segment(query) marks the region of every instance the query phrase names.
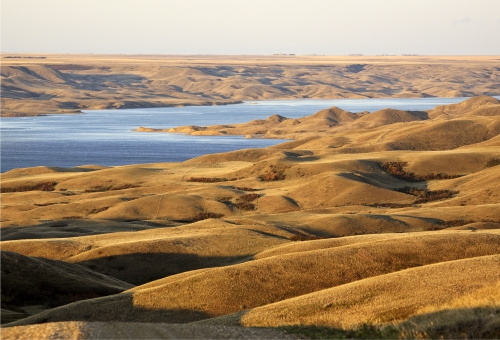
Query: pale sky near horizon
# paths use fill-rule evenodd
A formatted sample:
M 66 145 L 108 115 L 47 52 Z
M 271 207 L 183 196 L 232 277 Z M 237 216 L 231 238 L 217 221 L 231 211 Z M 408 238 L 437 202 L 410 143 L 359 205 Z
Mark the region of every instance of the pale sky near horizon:
M 5 0 L 1 0 L 1 52 L 157 54 L 268 54 L 281 53 L 337 55 L 358 54 L 487 55 L 500 55 L 500 0 L 268 0 Z

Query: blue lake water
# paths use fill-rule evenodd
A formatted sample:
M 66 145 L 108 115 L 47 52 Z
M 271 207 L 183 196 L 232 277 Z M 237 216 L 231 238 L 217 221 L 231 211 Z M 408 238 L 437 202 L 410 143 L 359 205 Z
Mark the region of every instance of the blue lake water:
M 388 107 L 405 110 L 427 110 L 441 104 L 457 103 L 467 98 L 428 98 L 406 99 L 388 99 L 296 100 L 282 100 L 247 102 L 242 104 L 222 106 L 192 106 L 180 108 L 163 108 L 84 111 L 84 114 L 66 115 L 54 115 L 35 117 L 1 118 L 1 173 L 16 168 L 39 166 L 51 166 L 70 167 L 87 164 L 96 164 L 109 166 L 144 163 L 169 162 L 178 162 L 205 154 L 225 152 L 239 149 L 264 147 L 277 144 L 284 141 L 273 139 L 249 139 L 233 136 L 188 136 L 179 134 L 157 133 L 140 133 L 131 131 L 141 126 L 156 128 L 166 128 L 184 125 L 202 125 L 240 123 L 255 119 L 264 119 L 271 115 L 276 114 L 291 118 L 299 118 L 332 106 L 336 106 L 352 112 L 367 111 L 371 112 Z

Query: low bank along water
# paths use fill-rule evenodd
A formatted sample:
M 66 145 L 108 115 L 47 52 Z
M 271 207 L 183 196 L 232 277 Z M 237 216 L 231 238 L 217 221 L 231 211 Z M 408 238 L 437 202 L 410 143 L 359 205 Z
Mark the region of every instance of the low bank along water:
M 49 166 L 70 167 L 87 164 L 96 164 L 109 166 L 146 163 L 169 162 L 178 162 L 209 153 L 218 153 L 241 149 L 267 147 L 284 141 L 275 139 L 248 139 L 236 136 L 191 136 L 163 133 L 140 133 L 131 131 L 141 126 L 156 128 L 167 128 L 185 125 L 207 125 L 240 123 L 256 119 L 264 119 L 275 113 L 290 118 L 297 118 L 312 114 L 322 109 L 334 106 L 353 112 L 367 111 L 371 112 L 388 107 L 403 110 L 426 110 L 442 104 L 458 103 L 467 98 L 392 98 L 386 99 L 303 100 L 283 100 L 246 102 L 242 104 L 219 106 L 200 106 L 141 109 L 84 111 L 84 114 L 68 115 L 54 115 L 35 117 L 1 118 L 1 172 L 17 168 L 40 166 Z

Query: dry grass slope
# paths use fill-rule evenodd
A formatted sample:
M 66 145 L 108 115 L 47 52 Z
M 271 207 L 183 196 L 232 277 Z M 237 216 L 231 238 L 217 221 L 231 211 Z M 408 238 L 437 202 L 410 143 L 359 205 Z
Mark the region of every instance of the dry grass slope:
M 500 277 L 500 256 L 494 255 L 434 264 L 369 278 L 337 287 L 287 300 L 248 311 L 240 315 L 240 323 L 246 326 L 269 327 L 298 324 L 307 325 L 321 325 L 333 327 L 351 328 L 364 323 L 383 324 L 401 322 L 419 314 L 419 324 L 423 324 L 423 320 L 430 320 L 429 309 L 446 310 L 445 306 L 452 305 L 456 308 L 464 306 L 457 302 L 465 296 L 488 292 L 497 288 Z M 492 304 L 483 306 L 479 300 L 473 306 L 489 308 Z M 412 327 L 410 320 L 405 325 Z M 431 326 L 428 321 L 427 327 Z M 438 324 L 444 325 L 443 321 Z
M 123 321 L 190 322 L 228 314 L 257 307 L 361 280 L 365 278 L 376 277 L 406 269 L 430 264 L 500 253 L 500 234 L 493 232 L 467 233 L 457 232 L 416 234 L 405 237 L 382 240 L 376 240 L 337 247 L 298 252 L 265 258 L 227 267 L 205 270 L 192 275 L 185 274 L 178 280 L 174 277 L 147 284 L 144 289 L 139 286 L 128 292 L 108 297 L 79 302 L 34 316 L 11 325 L 32 324 L 44 321 L 90 320 Z M 311 243 L 325 242 L 329 240 L 310 241 Z

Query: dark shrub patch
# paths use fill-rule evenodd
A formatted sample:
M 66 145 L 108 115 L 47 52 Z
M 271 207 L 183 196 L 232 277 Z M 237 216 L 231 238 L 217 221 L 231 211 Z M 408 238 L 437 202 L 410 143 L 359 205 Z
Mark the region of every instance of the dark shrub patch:
M 54 191 L 57 184 L 57 182 L 53 181 L 48 181 L 46 182 L 42 182 L 35 184 L 31 185 L 27 185 L 15 187 L 2 187 L 1 189 L 1 193 L 21 192 L 32 191 Z
M 404 169 L 408 164 L 407 162 L 384 162 L 386 163 L 381 163 L 380 166 L 388 173 L 394 176 L 395 177 L 402 179 L 408 179 L 409 175 Z
M 428 226 L 423 230 L 428 231 L 434 231 L 441 230 L 445 229 L 445 227 L 440 225 L 430 225 Z
M 111 190 L 111 187 L 98 186 L 94 186 L 90 188 L 85 190 L 84 192 L 90 193 L 93 192 L 103 192 Z
M 122 190 L 126 189 L 139 187 L 139 186 L 134 184 L 128 183 L 130 184 L 124 184 L 119 186 L 113 187 L 112 186 L 111 190 Z
M 218 202 L 225 203 L 230 203 L 230 202 L 232 198 L 231 196 L 223 196 L 225 197 L 221 197 L 217 199 Z
M 50 203 L 46 203 L 36 204 L 33 205 L 37 206 L 42 206 L 40 207 L 46 206 L 55 205 L 58 203 L 51 202 Z
M 284 180 L 286 176 L 285 176 L 284 172 L 286 168 L 278 168 L 280 169 L 275 169 L 267 171 L 264 175 L 263 175 L 258 178 L 262 181 L 273 181 Z
M 241 210 L 250 211 L 255 209 L 255 208 L 254 204 L 247 202 L 239 202 L 241 203 L 236 203 L 235 202 L 234 207 Z
M 377 203 L 373 204 L 368 204 L 367 206 L 378 208 L 395 208 L 393 209 L 400 208 L 409 207 L 413 205 L 413 203 Z
M 224 214 L 215 213 L 211 212 L 202 212 L 192 218 L 188 219 L 181 220 L 177 220 L 174 222 L 194 222 L 212 218 L 216 218 L 218 219 L 224 216 Z
M 290 240 L 293 241 L 307 241 L 312 240 L 325 239 L 325 237 L 321 237 L 313 235 L 301 234 L 297 234 L 289 237 Z
M 192 177 L 186 181 L 191 182 L 197 182 L 210 183 L 221 182 L 233 180 L 235 179 L 221 178 L 215 178 L 197 177 Z
M 404 168 L 409 165 L 407 162 L 387 162 L 379 164 L 386 172 L 399 179 L 416 182 L 430 180 L 436 180 L 451 179 L 460 177 L 462 175 L 451 175 L 443 173 L 438 173 L 436 174 L 432 173 L 424 175 L 418 175 L 412 172 L 407 172 Z
M 246 187 L 231 187 L 234 189 L 244 191 L 250 191 L 250 192 L 254 191 L 258 191 L 261 189 L 257 189 Z
M 246 194 L 241 196 L 240 197 L 239 199 L 245 202 L 249 202 L 253 201 L 261 196 L 258 194 Z
M 458 194 L 458 191 L 446 190 L 436 190 L 434 191 L 426 189 L 422 189 L 413 187 L 405 187 L 397 189 L 397 191 L 408 194 L 418 197 L 418 199 L 413 203 L 416 204 L 425 203 L 452 198 L 454 195 Z
M 476 221 L 471 220 L 457 219 L 455 220 L 445 220 L 440 223 L 441 226 L 443 226 L 443 228 L 447 228 L 461 226 L 475 222 Z
M 454 220 L 441 220 L 436 222 L 432 225 L 426 228 L 425 230 L 441 230 L 447 228 L 453 227 L 457 227 L 477 222 L 481 222 L 500 223 L 500 220 L 480 219 L 476 220 L 456 219 Z
M 485 165 L 487 166 L 485 167 L 492 167 L 500 165 L 500 158 L 493 158 L 488 161 L 487 161 Z
M 88 212 L 90 213 L 88 214 L 96 214 L 104 211 L 110 208 L 111 207 L 101 207 L 99 208 L 94 208 Z
M 116 190 L 121 190 L 138 187 L 137 185 L 132 184 L 128 183 L 130 184 L 125 184 L 118 186 L 94 186 L 89 189 L 87 189 L 84 191 L 90 193 L 93 192 L 102 192 Z

